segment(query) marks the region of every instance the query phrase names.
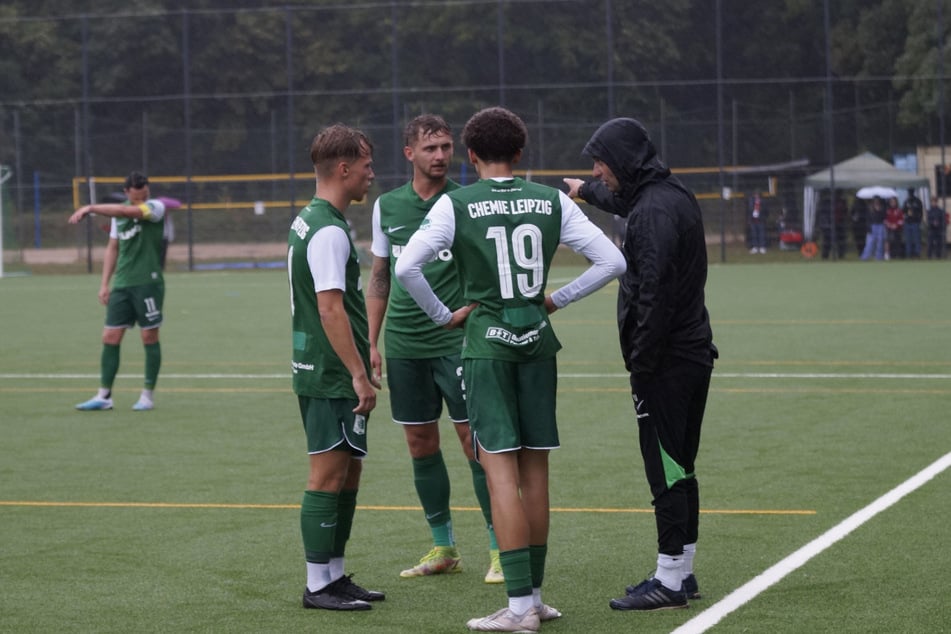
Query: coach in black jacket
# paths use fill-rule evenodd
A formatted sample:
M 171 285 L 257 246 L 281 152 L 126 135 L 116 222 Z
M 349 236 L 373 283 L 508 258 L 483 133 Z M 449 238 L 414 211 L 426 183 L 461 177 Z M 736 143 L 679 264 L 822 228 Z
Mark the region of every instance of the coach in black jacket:
M 621 118 L 605 122 L 587 142 L 582 154 L 594 160 L 593 180 L 565 179 L 570 194 L 613 214 L 627 217 L 623 248 L 628 272 L 620 278 L 618 301 L 618 324 L 622 354 L 630 377 L 642 456 L 653 499 L 658 536 L 657 569 L 653 577 L 627 589 L 625 597 L 611 600 L 611 608 L 622 610 L 648 610 L 687 606 L 687 598 L 700 598 L 693 563 L 698 534 L 699 494 L 694 469 L 713 362 L 717 355 L 704 298 L 707 264 L 705 237 L 700 209 L 693 194 L 674 176 L 658 156 L 645 128 L 635 119 Z

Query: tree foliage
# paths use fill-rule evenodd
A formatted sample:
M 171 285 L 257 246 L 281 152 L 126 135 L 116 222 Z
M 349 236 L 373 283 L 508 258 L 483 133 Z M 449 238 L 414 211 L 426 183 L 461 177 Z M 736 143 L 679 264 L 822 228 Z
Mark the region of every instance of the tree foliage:
M 260 0 L 6 0 L 0 10 L 0 162 L 13 162 L 13 112 L 18 116 L 22 158 L 30 168 L 65 174 L 75 173 L 76 117 L 88 128 L 93 166 L 123 172 L 136 156 L 148 154 L 154 170 L 181 173 L 186 115 L 190 119 L 196 172 L 287 170 L 293 153 L 303 165 L 310 136 L 321 126 L 338 120 L 365 127 L 378 142 L 380 173 L 403 174 L 399 129 L 410 115 L 429 110 L 442 113 L 458 128 L 477 108 L 504 102 L 528 121 L 533 141 L 529 157 L 533 168 L 573 166 L 586 136 L 608 116 L 631 115 L 645 120 L 675 165 L 712 165 L 720 152 L 740 163 L 769 163 L 805 156 L 817 163 L 825 159 L 827 69 L 824 4 L 806 0 L 762 0 L 754 3 L 718 0 L 466 0 L 302 0 L 278 7 Z M 951 68 L 951 59 L 938 34 L 951 19 L 951 1 L 929 2 L 839 0 L 830 3 L 831 57 L 836 154 L 844 156 L 867 149 L 885 155 L 937 140 L 939 105 L 938 50 Z M 718 59 L 717 7 L 722 9 Z

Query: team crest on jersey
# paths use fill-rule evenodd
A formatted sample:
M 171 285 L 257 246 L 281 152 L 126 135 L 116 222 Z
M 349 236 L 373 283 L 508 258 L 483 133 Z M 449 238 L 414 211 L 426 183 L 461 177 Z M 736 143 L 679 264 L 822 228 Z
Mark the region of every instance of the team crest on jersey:
M 353 425 L 353 432 L 358 435 L 365 435 L 366 431 L 366 420 L 365 416 L 361 415 L 355 415 Z

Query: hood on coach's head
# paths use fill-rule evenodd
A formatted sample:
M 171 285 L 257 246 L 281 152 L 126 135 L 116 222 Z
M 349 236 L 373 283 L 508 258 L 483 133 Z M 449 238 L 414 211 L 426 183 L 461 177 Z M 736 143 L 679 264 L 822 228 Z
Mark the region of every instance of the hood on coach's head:
M 615 118 L 601 125 L 586 144 L 582 152 L 583 156 L 604 162 L 611 170 L 618 180 L 621 191 L 616 193 L 627 200 L 639 187 L 642 183 L 669 175 L 669 170 L 659 157 L 646 129 L 639 121 L 631 118 Z

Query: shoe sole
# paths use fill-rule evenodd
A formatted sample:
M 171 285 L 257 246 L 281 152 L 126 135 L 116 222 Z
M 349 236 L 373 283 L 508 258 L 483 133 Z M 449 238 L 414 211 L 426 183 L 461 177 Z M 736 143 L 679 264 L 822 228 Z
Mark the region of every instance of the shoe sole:
M 524 627 L 517 629 L 499 629 L 500 627 L 504 627 L 504 625 L 497 622 L 486 624 L 484 628 L 479 627 L 484 619 L 472 619 L 466 623 L 467 629 L 471 631 L 494 632 L 504 632 L 514 634 L 536 634 L 540 630 L 537 628 L 533 629 L 529 627 Z
M 304 597 L 302 601 L 303 607 L 307 609 L 322 609 L 334 611 L 365 611 L 373 608 L 368 602 L 362 601 L 348 601 L 343 603 L 339 603 L 322 605 L 313 602 Z
M 630 607 L 618 602 L 615 600 L 611 600 L 609 604 L 612 609 L 622 611 L 647 612 L 652 611 L 656 611 L 688 608 L 690 606 L 687 603 L 674 605 L 663 605 L 644 607 Z

